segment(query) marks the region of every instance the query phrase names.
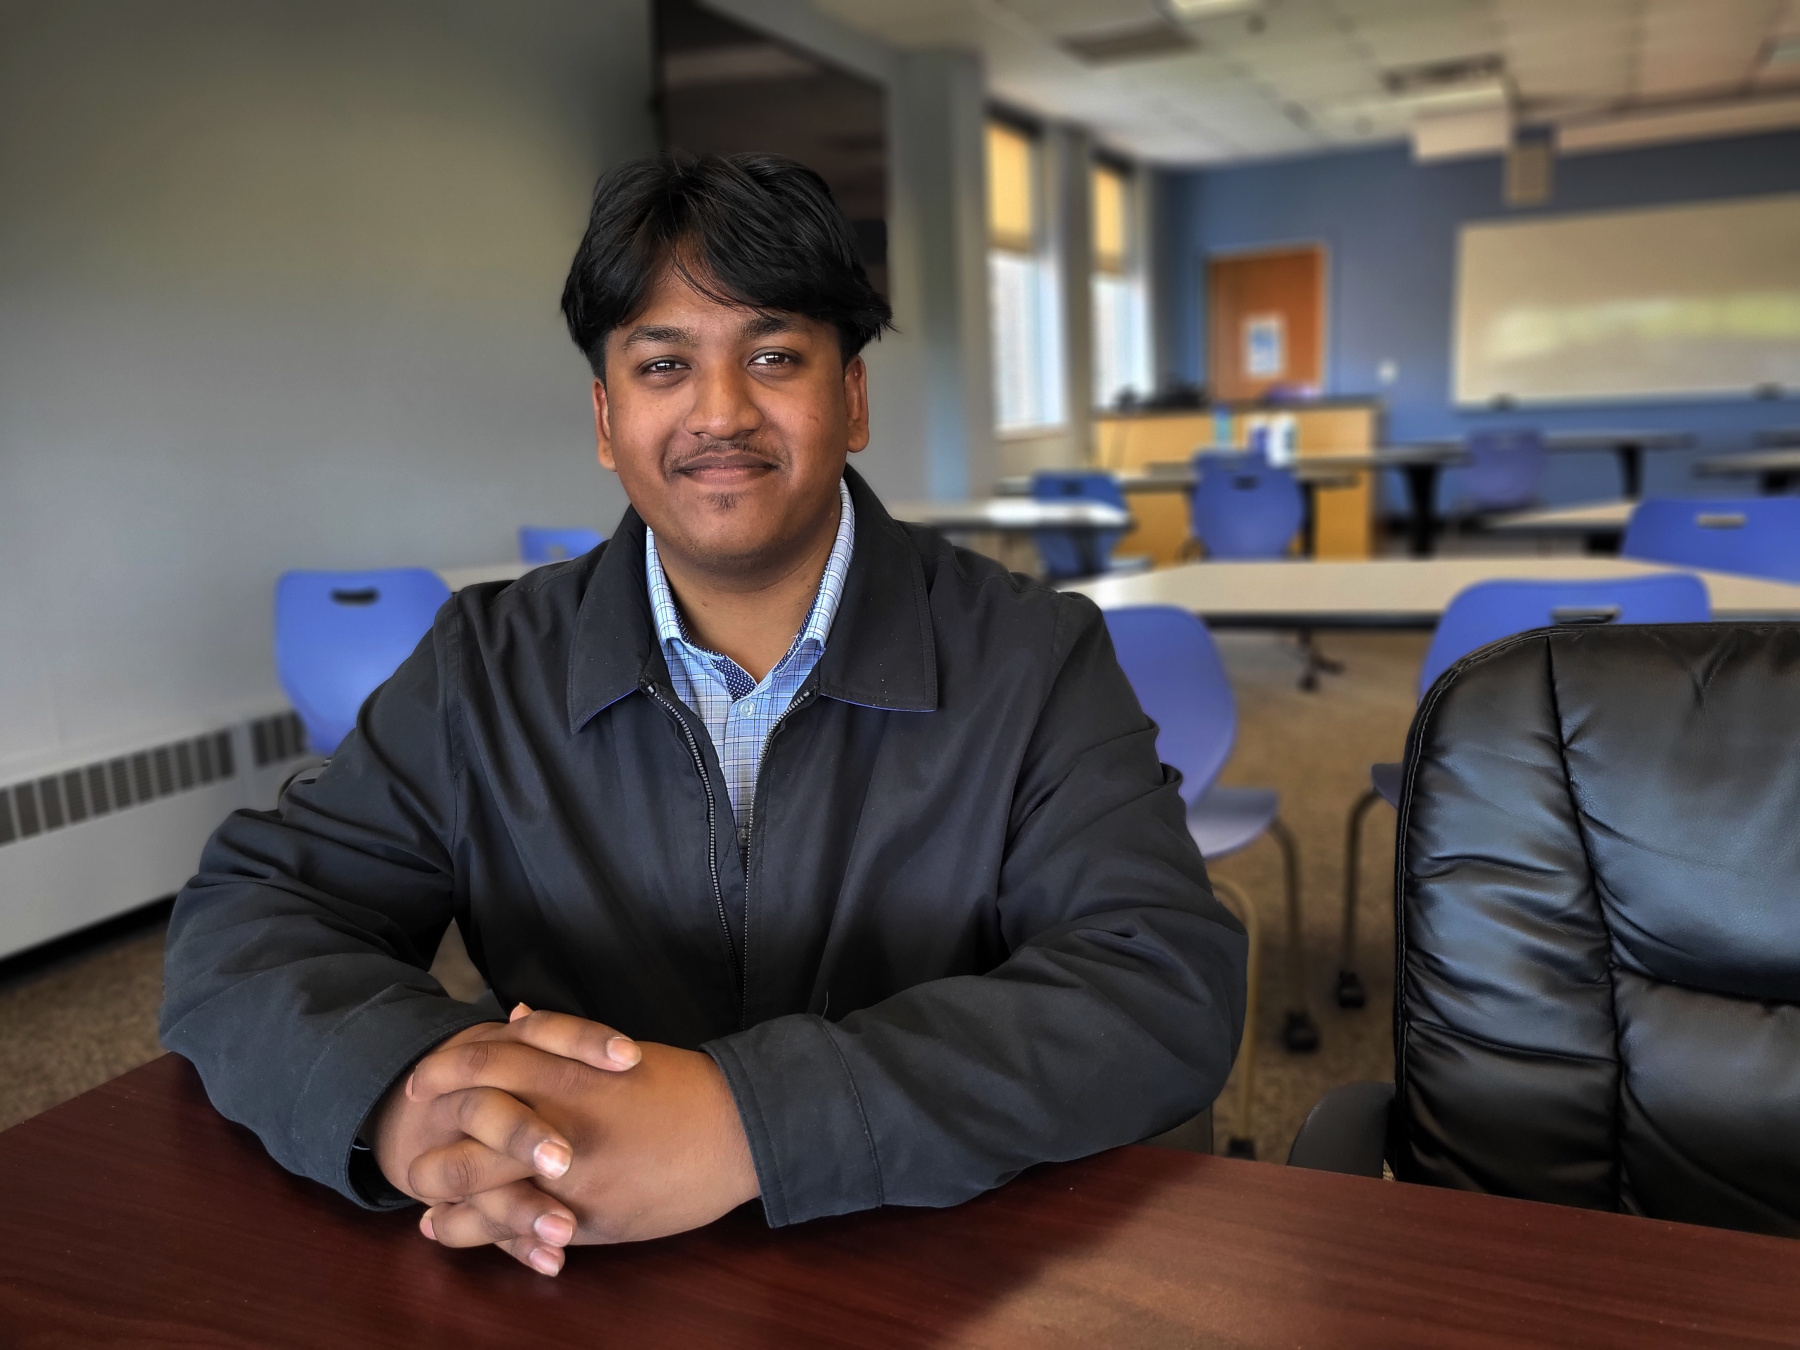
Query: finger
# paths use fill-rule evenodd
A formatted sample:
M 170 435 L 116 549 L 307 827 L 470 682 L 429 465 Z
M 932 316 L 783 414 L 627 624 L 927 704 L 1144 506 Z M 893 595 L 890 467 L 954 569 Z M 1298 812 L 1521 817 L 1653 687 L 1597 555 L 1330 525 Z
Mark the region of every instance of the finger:
M 526 1167 L 530 1171 L 553 1181 L 565 1175 L 573 1161 L 573 1150 L 569 1140 L 524 1103 L 504 1091 L 490 1088 L 475 1088 L 458 1094 L 448 1103 L 453 1123 L 472 1139 Z
M 594 1083 L 593 1070 L 583 1062 L 541 1050 L 513 1039 L 499 1037 L 468 1041 L 438 1049 L 420 1060 L 406 1084 L 407 1096 L 422 1101 L 478 1087 L 495 1088 L 522 1099 L 578 1093 Z
M 463 1134 L 449 1144 L 420 1152 L 408 1165 L 406 1180 L 408 1191 L 419 1197 L 434 1200 L 458 1198 L 533 1176 L 554 1180 L 566 1174 L 574 1158 L 570 1144 L 526 1107 L 504 1092 L 483 1088 L 452 1095 L 446 1101 L 451 1121 Z
M 523 1246 L 535 1245 L 566 1246 L 574 1237 L 576 1224 L 573 1212 L 526 1180 L 473 1195 L 464 1201 L 434 1206 L 421 1221 L 421 1229 L 441 1244 L 450 1247 L 467 1247 L 517 1241 Z
M 541 1274 L 553 1276 L 559 1273 L 563 1263 L 563 1254 L 560 1247 L 531 1238 L 510 1238 L 495 1243 L 499 1248 Z M 424 1236 L 436 1240 L 436 1234 L 433 1219 L 438 1210 L 428 1211 L 421 1219 L 419 1227 Z
M 642 1051 L 634 1041 L 604 1024 L 567 1014 L 532 1010 L 522 1003 L 513 1009 L 507 1030 L 512 1038 L 546 1052 L 577 1060 L 604 1071 L 617 1072 L 634 1067 L 641 1061 Z

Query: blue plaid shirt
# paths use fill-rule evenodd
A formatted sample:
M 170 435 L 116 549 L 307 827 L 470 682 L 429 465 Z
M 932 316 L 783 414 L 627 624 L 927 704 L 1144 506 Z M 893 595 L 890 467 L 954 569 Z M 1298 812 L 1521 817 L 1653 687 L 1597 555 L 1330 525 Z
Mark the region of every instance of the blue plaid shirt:
M 816 597 L 789 650 L 759 683 L 729 657 L 691 642 L 659 560 L 653 532 L 646 527 L 646 575 L 657 631 L 676 695 L 702 718 L 719 757 L 741 838 L 747 837 L 752 815 L 755 782 L 770 732 L 791 704 L 821 656 L 839 604 L 854 545 L 855 515 L 847 486 L 840 480 L 841 515 L 837 533 Z

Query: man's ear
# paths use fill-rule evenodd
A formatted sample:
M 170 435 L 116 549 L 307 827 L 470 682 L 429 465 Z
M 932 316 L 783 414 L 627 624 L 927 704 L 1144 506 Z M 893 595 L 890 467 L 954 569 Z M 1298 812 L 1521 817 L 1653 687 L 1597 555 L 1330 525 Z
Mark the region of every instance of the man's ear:
M 617 471 L 613 453 L 610 423 L 610 407 L 605 386 L 601 379 L 595 378 L 592 385 L 592 401 L 594 413 L 598 463 L 609 471 Z
M 852 454 L 867 448 L 870 438 L 866 364 L 858 354 L 846 363 L 844 371 L 844 389 L 848 428 L 847 450 Z

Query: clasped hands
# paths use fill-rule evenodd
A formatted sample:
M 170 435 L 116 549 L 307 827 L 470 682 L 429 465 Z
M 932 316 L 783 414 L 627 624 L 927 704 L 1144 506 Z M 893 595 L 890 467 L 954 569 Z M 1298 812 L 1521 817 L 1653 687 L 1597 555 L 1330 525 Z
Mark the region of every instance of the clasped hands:
M 708 1055 L 660 1044 L 636 1042 L 601 1024 L 569 1015 L 531 1010 L 520 1004 L 507 1022 L 474 1026 L 434 1047 L 382 1100 L 373 1115 L 370 1144 L 389 1184 L 429 1206 L 419 1224 L 424 1235 L 448 1246 L 496 1245 L 543 1275 L 559 1273 L 567 1244 L 644 1240 L 704 1225 L 760 1193 L 747 1140 L 725 1078 Z

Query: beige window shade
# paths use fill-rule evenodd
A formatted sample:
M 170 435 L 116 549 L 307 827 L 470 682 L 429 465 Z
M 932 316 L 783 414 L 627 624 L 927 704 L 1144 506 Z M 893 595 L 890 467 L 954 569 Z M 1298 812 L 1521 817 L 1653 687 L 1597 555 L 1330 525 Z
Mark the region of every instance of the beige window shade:
M 1121 274 L 1127 270 L 1128 255 L 1127 180 L 1121 172 L 1108 166 L 1096 165 L 1092 172 L 1091 194 L 1093 215 L 1092 228 L 1095 268 L 1101 272 Z
M 1035 245 L 1035 148 L 1029 136 L 1016 128 L 997 122 L 989 122 L 987 129 L 987 176 L 990 240 L 994 248 L 1016 252 L 1031 253 Z

